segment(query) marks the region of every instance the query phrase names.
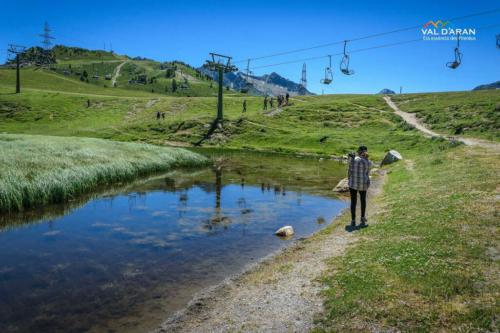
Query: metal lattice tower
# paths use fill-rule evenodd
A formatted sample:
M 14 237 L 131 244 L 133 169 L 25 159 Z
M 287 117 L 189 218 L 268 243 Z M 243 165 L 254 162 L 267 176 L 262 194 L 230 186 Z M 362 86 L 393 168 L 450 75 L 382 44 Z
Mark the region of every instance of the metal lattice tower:
M 307 78 L 306 67 L 306 63 L 304 63 L 302 69 L 302 74 L 300 84 L 303 88 L 306 88 L 307 86 Z
M 45 50 L 50 50 L 52 45 L 51 39 L 55 39 L 54 37 L 50 35 L 51 30 L 47 22 L 45 22 L 44 27 L 44 33 L 39 35 L 41 37 L 43 37 L 42 43 Z

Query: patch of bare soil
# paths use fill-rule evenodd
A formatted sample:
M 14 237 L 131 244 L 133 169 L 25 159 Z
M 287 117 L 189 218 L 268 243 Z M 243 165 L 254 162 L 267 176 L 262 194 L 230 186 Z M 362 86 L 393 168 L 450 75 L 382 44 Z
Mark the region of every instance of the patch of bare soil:
M 175 147 L 189 147 L 193 146 L 191 144 L 187 142 L 177 141 L 173 141 L 165 140 L 164 143 L 165 145 Z
M 283 111 L 283 108 L 278 108 L 280 107 L 273 109 L 269 112 L 265 113 L 266 116 L 272 117 L 279 114 Z
M 342 255 L 346 249 L 360 237 L 358 232 L 349 233 L 344 230 L 344 225 L 351 217 L 344 214 L 324 230 L 306 239 L 298 240 L 290 247 L 248 268 L 245 272 L 222 283 L 196 296 L 185 309 L 172 316 L 153 332 L 305 332 L 312 329 L 314 316 L 323 311 L 323 301 L 320 294 L 323 287 L 318 280 L 327 268 L 326 261 L 331 258 Z M 385 174 L 380 171 L 373 181 L 369 193 L 370 198 L 380 193 Z M 368 212 L 375 212 L 378 208 L 376 202 L 369 200 Z

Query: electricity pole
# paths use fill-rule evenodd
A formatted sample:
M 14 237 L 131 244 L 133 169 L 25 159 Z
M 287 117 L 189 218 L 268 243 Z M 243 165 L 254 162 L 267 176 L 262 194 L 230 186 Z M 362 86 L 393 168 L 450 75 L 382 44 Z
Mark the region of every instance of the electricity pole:
M 20 85 L 20 59 L 21 55 L 25 52 L 26 48 L 23 46 L 11 44 L 9 44 L 9 50 L 8 48 L 9 57 L 15 55 L 16 65 L 16 93 L 20 93 L 21 92 Z
M 207 60 L 205 65 L 203 66 L 212 71 L 217 71 L 218 75 L 218 85 L 219 83 L 218 92 L 218 96 L 217 113 L 216 122 L 218 123 L 223 120 L 223 77 L 224 73 L 234 72 L 238 70 L 235 66 L 231 64 L 231 57 L 218 54 L 214 53 L 209 53 L 211 60 Z

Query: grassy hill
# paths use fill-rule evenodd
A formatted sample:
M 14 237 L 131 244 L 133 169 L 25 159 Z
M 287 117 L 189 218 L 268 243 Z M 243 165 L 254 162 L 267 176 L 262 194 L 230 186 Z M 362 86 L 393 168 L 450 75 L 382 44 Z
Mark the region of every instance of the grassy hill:
M 82 85 L 69 84 L 77 82 L 105 88 L 118 88 L 132 92 L 131 95 L 135 96 L 137 92 L 146 92 L 159 95 L 170 96 L 214 96 L 217 92 L 217 84 L 209 77 L 189 65 L 179 61 L 165 62 L 160 62 L 138 57 L 133 58 L 102 50 L 89 50 L 81 48 L 58 45 L 53 48 L 50 55 L 51 61 L 55 61 L 42 70 L 33 64 L 44 62 L 45 53 L 39 48 L 29 48 L 26 56 L 22 78 L 22 82 L 26 81 L 28 88 L 48 89 L 44 81 L 33 85 L 33 80 L 43 81 L 47 79 L 46 73 L 51 73 L 50 84 L 50 89 L 54 89 L 54 82 L 59 80 L 58 90 L 62 91 L 98 93 L 93 86 L 86 90 Z M 10 84 L 14 78 L 13 73 L 4 73 L 7 66 L 0 70 L 0 84 Z M 111 95 L 126 95 L 122 91 Z M 10 63 L 11 70 L 14 65 Z
M 500 92 L 497 90 L 485 90 L 481 91 L 436 93 L 395 95 L 392 98 L 403 111 L 415 113 L 420 119 L 432 129 L 445 134 L 457 134 L 474 137 L 478 137 L 496 141 L 500 141 Z
M 303 152 L 330 155 L 342 155 L 353 150 L 361 143 L 368 145 L 378 158 L 387 150 L 398 146 L 415 147 L 426 144 L 427 140 L 393 114 L 380 96 L 352 95 L 337 96 L 306 97 L 291 99 L 291 106 L 266 114 L 262 109 L 262 98 L 247 97 L 247 113 L 242 113 L 242 97 L 230 96 L 225 98 L 225 121 L 222 129 L 215 132 L 212 138 L 203 143 L 204 146 L 216 146 L 228 148 L 241 148 L 281 152 Z M 201 140 L 208 131 L 216 111 L 216 99 L 207 97 L 186 98 L 182 97 L 159 97 L 155 95 L 130 97 L 99 95 L 79 95 L 31 90 L 19 95 L 11 94 L 0 94 L 0 131 L 7 132 L 97 137 L 125 141 L 138 141 L 159 144 L 191 145 Z M 165 119 L 156 120 L 157 111 L 165 114 Z M 95 87 L 104 91 L 119 91 L 119 89 Z M 87 109 L 87 101 L 90 97 L 91 106 Z

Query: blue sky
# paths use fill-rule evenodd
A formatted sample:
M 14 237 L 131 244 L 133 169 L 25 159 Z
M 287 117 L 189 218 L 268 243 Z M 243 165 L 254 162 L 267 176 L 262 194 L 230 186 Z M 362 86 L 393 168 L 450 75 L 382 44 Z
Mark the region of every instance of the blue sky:
M 0 57 L 5 58 L 7 44 L 40 45 L 41 38 L 36 35 L 42 32 L 44 21 L 48 21 L 58 44 L 100 49 L 112 43 L 116 52 L 133 56 L 143 56 L 157 60 L 181 60 L 198 67 L 203 63 L 210 51 L 227 54 L 238 60 L 372 34 L 422 24 L 430 20 L 445 19 L 500 8 L 498 1 L 314 1 L 272 1 L 124 1 L 2 1 L 0 16 L 0 45 L 4 45 Z M 402 84 L 404 92 L 467 90 L 477 85 L 500 80 L 500 50 L 495 48 L 495 34 L 500 33 L 500 26 L 486 30 L 478 28 L 500 23 L 500 12 L 473 18 L 454 23 L 456 27 L 477 28 L 477 40 L 462 42 L 463 64 L 456 70 L 447 69 L 444 64 L 453 58 L 454 41 L 425 41 L 352 54 L 350 63 L 357 74 L 345 77 L 338 70 L 339 57 L 334 57 L 334 83 L 328 87 L 319 83 L 327 60 L 307 61 L 308 89 L 319 93 L 363 93 L 374 93 L 383 88 L 398 90 Z M 356 49 L 418 38 L 422 36 L 419 28 L 414 30 L 351 43 L 348 47 Z M 253 66 L 264 65 L 341 52 L 342 44 L 330 47 L 252 62 Z M 255 75 L 274 71 L 297 82 L 301 79 L 302 62 L 255 70 Z

